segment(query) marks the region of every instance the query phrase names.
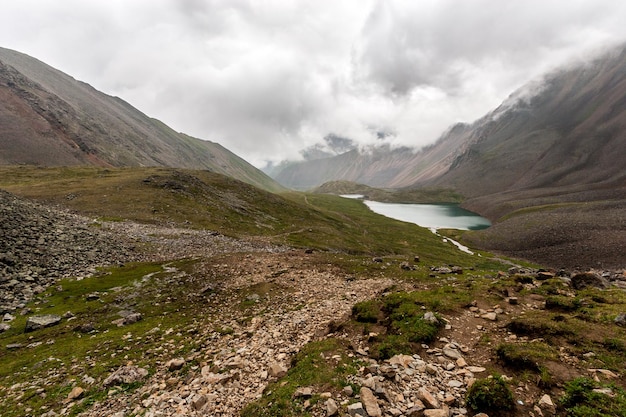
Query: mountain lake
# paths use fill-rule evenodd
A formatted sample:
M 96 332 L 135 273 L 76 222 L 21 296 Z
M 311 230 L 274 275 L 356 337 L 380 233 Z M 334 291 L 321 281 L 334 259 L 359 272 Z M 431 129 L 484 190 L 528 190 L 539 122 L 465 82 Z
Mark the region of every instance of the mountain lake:
M 395 219 L 416 224 L 431 229 L 435 229 L 447 228 L 465 230 L 478 230 L 487 228 L 492 225 L 489 220 L 477 214 L 459 207 L 457 204 L 414 204 L 392 203 L 385 203 L 367 200 L 362 201 L 374 212 Z M 342 197 L 351 198 L 363 199 L 363 195 L 342 195 Z

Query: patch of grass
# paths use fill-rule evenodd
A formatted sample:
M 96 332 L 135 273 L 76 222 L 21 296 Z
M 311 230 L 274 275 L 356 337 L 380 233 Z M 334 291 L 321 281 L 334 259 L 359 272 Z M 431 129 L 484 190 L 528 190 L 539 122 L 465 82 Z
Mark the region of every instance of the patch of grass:
M 626 344 L 624 340 L 616 338 L 606 338 L 603 342 L 604 347 L 609 350 L 614 352 L 625 353 L 626 353 Z
M 617 386 L 597 385 L 593 380 L 583 377 L 570 381 L 565 384 L 565 393 L 560 401 L 560 405 L 568 416 L 577 417 L 592 417 L 615 416 L 622 416 L 626 415 L 626 392 Z
M 379 319 L 381 308 L 380 303 L 376 300 L 368 300 L 355 304 L 352 308 L 352 315 L 357 322 L 364 323 L 376 323 Z
M 528 369 L 533 371 L 540 372 L 542 362 L 558 360 L 558 353 L 555 348 L 543 342 L 536 341 L 525 343 L 503 343 L 498 346 L 496 350 L 497 357 L 506 365 L 515 369 L 520 370 Z
M 354 306 L 352 312 L 353 319 L 358 323 L 374 324 L 386 331 L 378 335 L 373 342 L 371 349 L 372 353 L 375 357 L 385 359 L 399 353 L 412 353 L 420 344 L 432 342 L 445 323 L 441 316 L 432 311 L 446 310 L 458 301 L 456 297 L 457 292 L 440 291 L 439 289 L 431 291 L 395 292 L 374 300 L 359 303 Z M 425 317 L 426 312 L 430 312 L 430 317 Z
M 490 378 L 479 379 L 470 387 L 466 395 L 466 402 L 467 406 L 477 413 L 482 412 L 486 413 L 490 416 L 504 416 L 509 415 L 514 406 L 514 399 L 511 391 L 502 377 L 496 375 Z
M 398 292 L 390 294 L 383 299 L 384 304 L 383 309 L 388 312 L 397 310 L 401 312 L 406 309 L 411 309 L 415 306 L 422 306 L 429 310 L 437 312 L 451 312 L 456 311 L 469 305 L 472 300 L 471 293 L 462 288 L 450 285 L 442 285 L 430 290 L 423 291 L 403 292 Z
M 201 316 L 203 305 L 194 305 L 187 296 L 198 284 L 176 282 L 180 285 L 172 285 L 175 273 L 193 269 L 194 261 L 183 260 L 167 264 L 177 271 L 166 271 L 160 263 L 137 263 L 103 270 L 100 275 L 80 280 L 66 278 L 39 295 L 27 306 L 36 314 L 63 314 L 70 310 L 74 317 L 63 319 L 59 325 L 24 334 L 27 316 L 17 315 L 10 330 L 0 335 L 0 415 L 10 417 L 26 415 L 25 410 L 29 408 L 37 410 L 43 405 L 57 411 L 65 406 L 64 401 L 72 386 L 67 383 L 73 380 L 85 389 L 84 399 L 77 408 L 67 411 L 73 416 L 107 394 L 100 384 L 111 372 L 129 361 L 153 371 L 155 357 L 160 357 L 159 349 L 166 344 L 173 354 L 182 355 L 194 349 L 194 342 L 187 340 L 183 344 L 184 332 L 173 331 L 192 324 L 197 314 L 185 314 L 191 310 Z M 118 313 L 124 309 L 143 314 L 143 320 L 119 328 L 113 321 L 122 318 Z M 44 389 L 45 398 L 36 393 L 23 395 L 17 406 L 16 395 L 31 386 Z M 85 334 L 75 329 L 90 322 L 95 330 Z M 84 375 L 94 379 L 95 383 L 91 385 L 81 382 Z M 10 350 L 4 347 L 10 344 L 21 344 L 21 348 Z M 97 292 L 100 298 L 90 301 L 86 296 Z M 138 388 L 134 385 L 121 388 L 129 390 Z M 15 391 L 7 389 L 15 384 L 19 384 Z
M 558 296 L 550 296 L 546 298 L 545 305 L 546 310 L 551 310 L 565 312 L 570 312 L 578 310 L 583 306 L 583 301 L 579 298 L 574 298 L 562 296 Z
M 541 315 L 537 314 L 529 315 L 512 319 L 507 325 L 508 330 L 518 335 L 523 335 L 537 338 L 538 337 L 542 337 L 547 338 L 557 336 L 576 336 L 578 332 L 566 321 L 558 320 L 551 320 L 556 316 L 544 314 Z
M 315 394 L 311 400 L 314 408 L 321 392 L 337 392 L 347 385 L 346 378 L 357 371 L 360 364 L 357 360 L 348 356 L 348 347 L 345 341 L 332 338 L 306 344 L 292 361 L 292 366 L 286 376 L 268 386 L 262 398 L 246 406 L 240 415 L 244 417 L 270 417 L 309 416 L 313 415 L 313 409 L 304 409 L 303 400 L 294 398 L 294 393 L 298 387 L 312 387 Z

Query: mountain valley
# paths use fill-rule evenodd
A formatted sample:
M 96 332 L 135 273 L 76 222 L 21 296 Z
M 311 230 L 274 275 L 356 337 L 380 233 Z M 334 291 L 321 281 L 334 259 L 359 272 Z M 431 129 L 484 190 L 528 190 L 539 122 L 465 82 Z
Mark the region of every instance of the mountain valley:
M 223 147 L 178 133 L 128 105 L 23 54 L 0 48 L 0 416 L 152 417 L 163 416 L 334 416 L 425 417 L 500 416 L 609 416 L 626 414 L 626 253 L 626 185 L 624 176 L 626 53 L 622 50 L 582 66 L 547 76 L 543 90 L 531 98 L 520 95 L 475 123 L 454 125 L 433 145 L 421 151 L 382 148 L 367 155 L 352 149 L 338 156 L 287 166 L 275 181 Z M 374 214 L 360 201 L 333 194 L 362 194 L 379 201 L 458 203 L 491 219 L 495 225 L 482 231 L 438 230 L 439 236 L 422 227 Z M 450 239 L 469 245 L 474 253 L 461 252 Z M 289 190 L 285 186 L 313 189 L 307 192 Z M 340 147 L 350 143 L 331 137 Z

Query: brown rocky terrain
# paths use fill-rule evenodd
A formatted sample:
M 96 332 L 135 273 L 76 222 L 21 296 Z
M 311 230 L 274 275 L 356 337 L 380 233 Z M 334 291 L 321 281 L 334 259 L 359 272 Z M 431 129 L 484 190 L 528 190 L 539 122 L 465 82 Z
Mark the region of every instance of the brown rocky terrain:
M 132 245 L 126 244 L 114 234 L 95 228 L 93 222 L 85 218 L 61 210 L 49 208 L 0 190 L 0 314 L 13 313 L 17 309 L 24 308 L 26 302 L 52 284 L 58 279 L 71 276 L 84 276 L 94 273 L 96 266 L 109 265 L 119 262 L 124 262 L 133 258 Z
M 564 381 L 583 375 L 604 382 L 624 383 L 623 374 L 603 367 L 592 347 L 575 348 L 563 340 L 547 359 L 538 355 L 552 380 L 533 384 L 495 354 L 501 346 L 546 346 L 540 334 L 525 333 L 526 317 L 549 314 L 568 305 L 536 292 L 546 285 L 568 300 L 582 290 L 596 286 L 608 289 L 605 296 L 595 295 L 597 302 L 606 302 L 626 286 L 623 270 L 579 276 L 518 267 L 484 278 L 469 270 L 444 266 L 429 269 L 432 280 L 409 278 L 420 260 L 392 257 L 358 260 L 366 268 L 355 275 L 339 263 L 347 255 L 337 254 L 332 263 L 326 254 L 267 243 L 264 239 L 232 239 L 215 232 L 127 222 L 98 222 L 99 227 L 87 226 L 94 221 L 54 210 L 2 193 L 3 213 L 22 213 L 13 222 L 12 234 L 5 227 L 5 243 L 26 253 L 35 252 L 39 257 L 19 256 L 20 261 L 4 268 L 4 278 L 26 277 L 23 281 L 0 288 L 0 294 L 12 293 L 18 285 L 24 288 L 54 285 L 56 275 L 88 276 L 100 265 L 132 260 L 162 264 L 163 274 L 148 273 L 124 291 L 117 288 L 110 308 L 120 310 L 121 339 L 108 346 L 102 356 L 97 351 L 68 363 L 55 359 L 53 350 L 39 366 L 47 370 L 24 382 L 1 386 L 0 410 L 11 411 L 33 395 L 42 397 L 41 409 L 27 409 L 25 415 L 65 416 L 81 408 L 83 416 L 284 415 L 274 411 L 255 415 L 252 406 L 297 377 L 301 364 L 313 359 L 315 366 L 345 369 L 345 382 L 339 387 L 330 383 L 297 386 L 290 401 L 306 416 L 462 416 L 475 414 L 465 403 L 468 389 L 479 379 L 498 372 L 514 389 L 515 407 L 507 415 L 555 416 Z M 435 340 L 416 346 L 413 353 L 380 358 L 375 349 L 377 338 L 387 330 L 380 324 L 363 325 L 350 319 L 356 304 L 399 291 L 425 293 L 443 286 L 460 289 L 487 280 L 490 289 L 459 308 L 432 315 L 443 324 Z M 176 301 L 166 288 L 175 286 L 192 320 L 149 328 L 140 328 L 141 314 L 125 312 L 137 297 L 148 297 L 164 307 Z M 98 338 L 97 326 L 76 331 L 75 323 L 86 319 L 69 313 L 55 325 Z M 25 353 L 44 344 L 54 347 L 55 341 L 34 331 L 28 346 L 8 346 Z M 140 352 L 140 364 L 129 359 L 103 373 L 98 371 L 107 357 L 127 358 L 130 352 Z M 63 383 L 65 400 L 60 408 L 46 406 L 46 397 L 59 382 Z M 58 269 L 37 269 L 38 275 L 21 272 L 49 262 L 51 256 L 62 260 Z M 334 348 L 318 353 L 309 352 L 314 343 L 335 343 Z M 176 267 L 175 259 L 193 259 L 192 269 Z M 104 397 L 87 401 L 87 392 L 103 389 Z M 12 325 L 16 311 L 10 310 L 3 320 L 5 328 Z M 617 324 L 610 324 L 614 337 L 621 338 L 623 331 Z M 37 295 L 38 291 L 23 291 L 22 303 Z M 46 246 L 30 237 L 36 234 L 46 238 Z M 407 277 L 372 272 L 401 271 Z M 87 297 L 104 304 L 102 293 Z M 81 236 L 86 236 L 92 244 L 82 246 Z M 561 311 L 561 321 L 574 320 Z M 598 335 L 586 334 L 586 338 L 603 337 L 601 328 Z M 76 258 L 86 261 L 75 268 Z

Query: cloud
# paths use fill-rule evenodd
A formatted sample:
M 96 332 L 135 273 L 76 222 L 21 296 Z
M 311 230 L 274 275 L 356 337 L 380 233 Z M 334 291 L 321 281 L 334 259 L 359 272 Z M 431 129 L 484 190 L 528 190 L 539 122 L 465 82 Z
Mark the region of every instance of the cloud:
M 349 139 L 364 146 L 382 142 L 378 134 L 386 132 L 384 140 L 392 146 L 421 146 L 433 142 L 451 123 L 474 120 L 497 106 L 522 84 L 567 61 L 586 58 L 591 51 L 626 40 L 626 2 L 605 0 L 497 2 L 489 0 L 454 1 L 450 0 L 327 1 L 179 0 L 113 0 L 105 2 L 20 0 L 7 2 L 0 17 L 0 45 L 28 53 L 108 93 L 122 97 L 147 114 L 160 119 L 180 131 L 220 143 L 255 164 L 299 157 L 301 150 L 322 142 L 330 134 Z

